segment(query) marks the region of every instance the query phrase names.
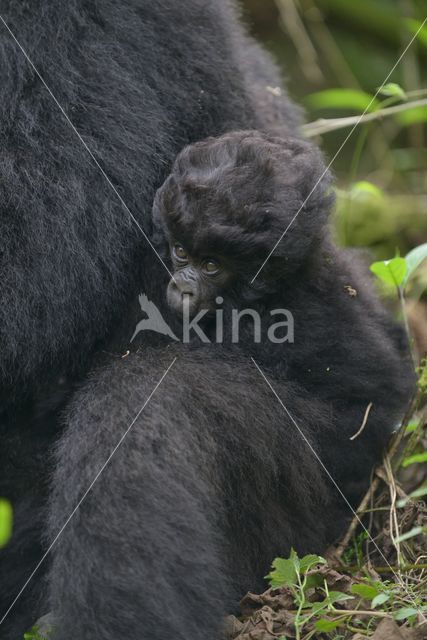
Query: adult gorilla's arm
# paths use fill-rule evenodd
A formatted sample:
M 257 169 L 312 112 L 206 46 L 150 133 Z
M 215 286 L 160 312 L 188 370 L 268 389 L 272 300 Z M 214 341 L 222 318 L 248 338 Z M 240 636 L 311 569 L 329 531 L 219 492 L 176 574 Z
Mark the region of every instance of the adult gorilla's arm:
M 3 401 L 19 394 L 85 368 L 96 341 L 106 337 L 130 296 L 142 290 L 149 294 L 159 284 L 162 267 L 128 214 L 6 28 L 0 23 L 0 77 L 3 95 L 0 104 L 0 317 L 0 392 Z M 190 0 L 180 3 L 125 0 L 119 4 L 111 0 L 96 3 L 41 0 L 25 4 L 10 0 L 3 4 L 1 14 L 144 230 L 149 233 L 152 197 L 179 149 L 186 143 L 228 129 L 260 125 L 248 88 L 247 70 L 241 65 L 242 32 L 228 0 L 217 2 Z

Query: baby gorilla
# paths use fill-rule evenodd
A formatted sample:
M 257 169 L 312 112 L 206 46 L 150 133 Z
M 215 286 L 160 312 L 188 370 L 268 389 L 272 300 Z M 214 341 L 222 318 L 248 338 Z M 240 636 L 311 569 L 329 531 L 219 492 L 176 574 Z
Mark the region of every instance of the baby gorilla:
M 229 133 L 188 146 L 177 157 L 170 176 L 157 193 L 153 212 L 158 244 L 165 256 L 171 255 L 173 277 L 168 287 L 168 302 L 175 311 L 181 312 L 187 294 L 192 316 L 203 310 L 203 331 L 224 357 L 231 341 L 234 350 L 252 357 L 274 380 L 287 385 L 298 384 L 313 402 L 321 401 L 327 408 L 328 431 L 319 425 L 317 453 L 348 500 L 355 505 L 368 483 L 371 466 L 378 460 L 391 431 L 401 415 L 412 391 L 413 379 L 405 334 L 382 306 L 373 291 L 366 265 L 359 263 L 354 252 L 337 248 L 330 238 L 328 219 L 334 200 L 330 177 L 319 150 L 308 142 L 290 137 L 282 138 L 255 131 Z M 284 309 L 293 317 L 293 340 L 272 340 L 270 330 L 274 313 Z M 224 333 L 222 341 L 212 339 L 218 314 L 214 312 L 220 302 L 223 310 Z M 230 310 L 239 314 L 238 341 L 226 314 Z M 365 429 L 354 441 L 349 439 L 358 431 L 369 404 L 371 408 Z M 259 316 L 261 329 L 257 339 L 254 331 L 255 321 Z M 307 413 L 312 414 L 311 404 L 307 402 Z
M 282 139 L 255 131 L 228 133 L 218 138 L 211 138 L 187 147 L 177 157 L 171 174 L 157 194 L 154 207 L 154 219 L 168 243 L 174 274 L 167 289 L 167 299 L 170 307 L 181 315 L 184 301 L 188 300 L 190 316 L 202 310 L 208 318 L 216 308 L 216 298 L 224 296 L 236 306 L 257 302 L 262 298 L 264 302 L 275 292 L 282 290 L 283 280 L 295 272 L 304 260 L 312 245 L 319 241 L 333 198 L 330 189 L 330 176 L 324 167 L 320 152 L 307 142 L 294 138 Z M 293 226 L 291 242 L 280 243 L 253 283 L 251 282 L 259 268 L 289 225 Z

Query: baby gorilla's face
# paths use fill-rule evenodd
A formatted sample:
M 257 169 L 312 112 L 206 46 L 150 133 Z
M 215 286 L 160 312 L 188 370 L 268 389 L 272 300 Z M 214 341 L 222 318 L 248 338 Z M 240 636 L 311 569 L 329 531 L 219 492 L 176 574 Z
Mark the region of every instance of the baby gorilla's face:
M 200 311 L 214 312 L 216 303 L 216 299 L 228 285 L 232 278 L 230 267 L 223 258 L 213 255 L 198 256 L 190 255 L 182 244 L 178 242 L 174 242 L 171 247 L 171 257 L 174 271 L 167 290 L 167 301 L 172 309 L 181 315 L 185 305 L 188 305 L 189 316 L 193 317 Z

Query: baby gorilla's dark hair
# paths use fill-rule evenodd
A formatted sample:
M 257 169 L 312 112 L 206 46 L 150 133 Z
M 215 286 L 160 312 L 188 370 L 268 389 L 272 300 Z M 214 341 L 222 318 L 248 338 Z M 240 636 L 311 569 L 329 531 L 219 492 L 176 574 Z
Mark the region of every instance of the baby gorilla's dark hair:
M 281 138 L 257 131 L 230 132 L 218 138 L 210 138 L 186 147 L 178 156 L 173 166 L 171 174 L 157 193 L 154 208 L 154 219 L 170 244 L 178 239 L 190 254 L 224 254 L 236 259 L 243 258 L 247 267 L 248 260 L 256 264 L 264 260 L 290 224 L 293 232 L 281 241 L 274 252 L 274 256 L 286 258 L 289 269 L 295 270 L 305 258 L 312 245 L 325 231 L 325 223 L 334 200 L 330 186 L 331 177 L 325 166 L 322 155 L 318 149 L 308 142 L 292 137 Z

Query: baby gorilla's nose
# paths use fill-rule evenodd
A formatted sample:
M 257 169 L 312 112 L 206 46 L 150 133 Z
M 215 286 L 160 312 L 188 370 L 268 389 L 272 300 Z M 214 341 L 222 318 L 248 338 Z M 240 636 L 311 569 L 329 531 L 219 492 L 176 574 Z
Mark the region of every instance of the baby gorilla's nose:
M 180 294 L 183 298 L 186 295 L 193 296 L 194 294 L 194 285 L 187 281 L 178 280 L 174 280 L 176 281 L 172 281 Z
M 183 311 L 184 304 L 188 304 L 190 313 L 190 316 L 197 307 L 198 292 L 197 285 L 197 281 L 187 277 L 183 277 L 179 274 L 174 274 L 174 277 L 170 280 L 167 291 L 167 301 L 170 307 L 180 315 Z

